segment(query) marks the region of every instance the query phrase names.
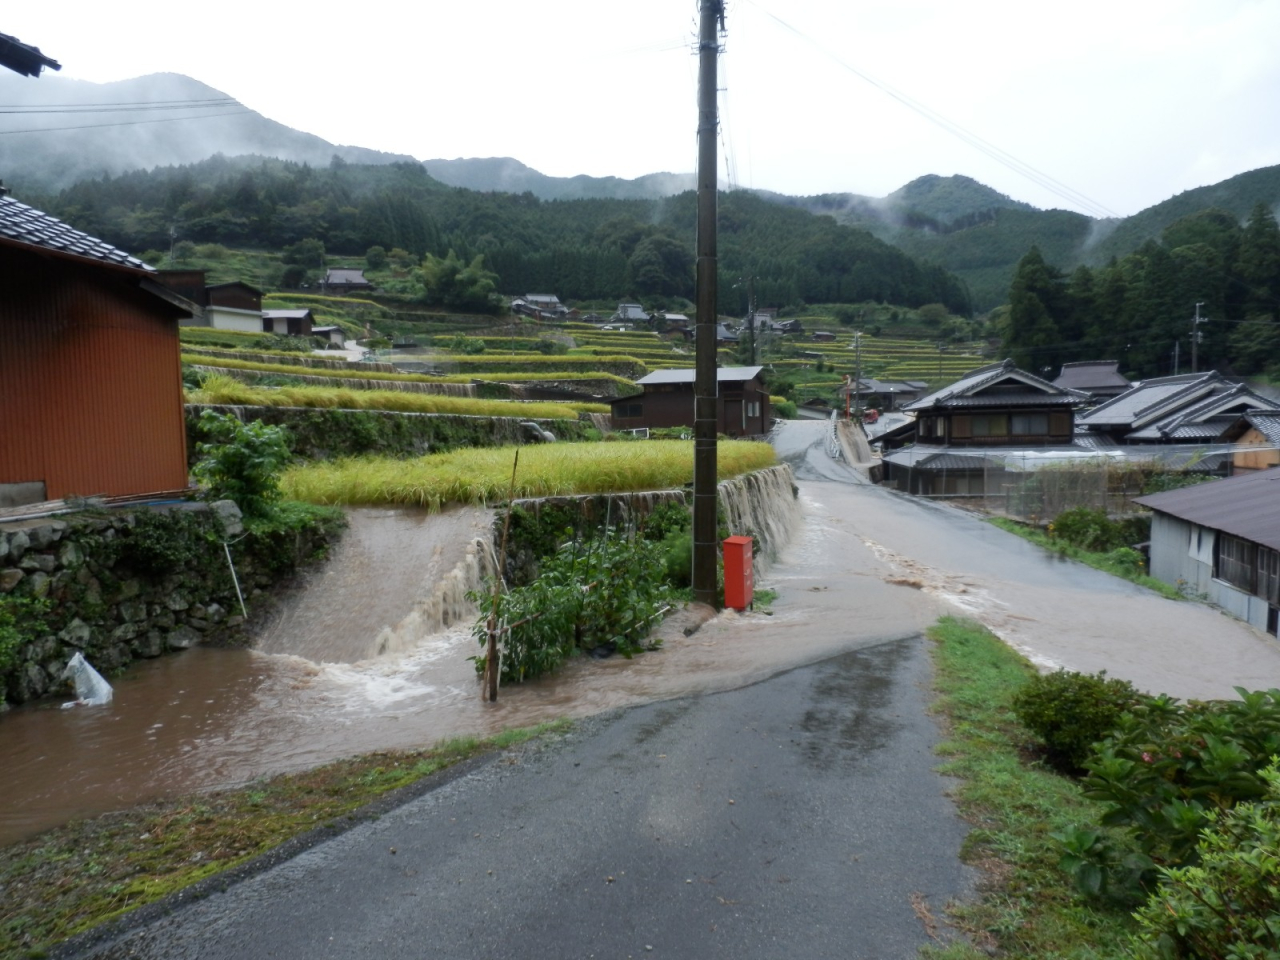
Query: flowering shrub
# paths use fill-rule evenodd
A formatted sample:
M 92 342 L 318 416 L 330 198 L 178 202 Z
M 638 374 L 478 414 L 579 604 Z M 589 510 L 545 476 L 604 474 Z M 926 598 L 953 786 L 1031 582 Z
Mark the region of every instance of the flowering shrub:
M 1108 804 L 1101 823 L 1125 828 L 1137 842 L 1139 848 L 1157 864 L 1170 867 L 1197 863 L 1197 840 L 1212 810 L 1227 811 L 1240 802 L 1259 800 L 1268 788 L 1261 772 L 1274 755 L 1280 755 L 1280 690 L 1252 692 L 1236 687 L 1241 700 L 1180 702 L 1168 697 L 1146 698 L 1119 719 L 1115 730 L 1086 761 L 1085 795 Z

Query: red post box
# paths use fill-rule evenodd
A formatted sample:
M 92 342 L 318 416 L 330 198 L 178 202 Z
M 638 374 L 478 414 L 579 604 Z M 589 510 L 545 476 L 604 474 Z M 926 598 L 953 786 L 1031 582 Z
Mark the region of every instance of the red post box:
M 741 611 L 750 606 L 753 598 L 752 538 L 745 536 L 730 536 L 723 541 L 724 582 L 725 606 Z

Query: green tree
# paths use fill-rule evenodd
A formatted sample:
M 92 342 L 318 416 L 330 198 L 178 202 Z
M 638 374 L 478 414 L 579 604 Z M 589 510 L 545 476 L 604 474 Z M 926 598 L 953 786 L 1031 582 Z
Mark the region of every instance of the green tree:
M 495 312 L 498 306 L 495 294 L 498 275 L 484 268 L 484 255 L 477 255 L 467 264 L 451 248 L 443 259 L 428 253 L 422 262 L 421 277 L 426 301 L 465 311 L 478 312 Z
M 1253 209 L 1241 237 L 1235 272 L 1245 287 L 1244 312 L 1248 314 L 1276 316 L 1280 293 L 1280 227 L 1267 205 L 1258 202 Z
M 366 263 L 369 270 L 374 271 L 386 269 L 389 261 L 387 251 L 380 245 L 376 245 L 368 248 L 366 255 Z
M 314 238 L 307 238 L 296 242 L 284 247 L 281 256 L 282 263 L 289 265 L 297 265 L 305 268 L 322 269 L 325 265 L 325 247 L 322 241 Z
M 1010 290 L 1005 342 L 1007 351 L 1018 366 L 1035 373 L 1052 372 L 1059 368 L 1062 345 L 1056 314 L 1062 314 L 1063 280 L 1061 272 L 1046 263 L 1037 247 L 1033 245 L 1026 255 L 1019 261 Z

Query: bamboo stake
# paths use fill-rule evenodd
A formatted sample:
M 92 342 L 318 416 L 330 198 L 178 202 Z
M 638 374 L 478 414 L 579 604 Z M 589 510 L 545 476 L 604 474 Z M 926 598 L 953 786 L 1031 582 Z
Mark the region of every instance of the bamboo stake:
M 497 616 L 500 591 L 505 569 L 505 560 L 519 454 L 519 448 L 517 447 L 514 460 L 498 560 L 498 575 L 495 579 L 491 611 L 487 626 L 488 640 L 486 651 L 486 668 L 485 673 L 487 697 L 488 702 L 496 702 L 498 693 L 499 665 L 497 642 Z

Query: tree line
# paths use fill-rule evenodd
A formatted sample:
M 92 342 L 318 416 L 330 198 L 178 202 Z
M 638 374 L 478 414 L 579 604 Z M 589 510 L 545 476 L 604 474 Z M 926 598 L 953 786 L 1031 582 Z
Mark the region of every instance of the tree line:
M 1006 350 L 1023 369 L 1056 375 L 1063 362 L 1100 359 L 1117 360 L 1129 377 L 1150 377 L 1190 371 L 1193 347 L 1201 370 L 1213 368 L 1237 375 L 1280 374 L 1280 227 L 1268 206 L 1258 202 L 1243 225 L 1229 212 L 1211 207 L 1180 219 L 1165 228 L 1159 240 L 1147 240 L 1134 252 L 1096 269 L 1081 265 L 1069 275 L 1049 264 L 1035 245 L 1019 262 L 1009 292 L 1009 304 L 1003 327 Z M 1197 308 L 1205 323 L 1193 324 Z
M 693 298 L 696 198 L 692 192 L 660 200 L 598 199 L 543 201 L 531 195 L 480 192 L 441 185 L 420 164 L 359 165 L 335 159 L 326 169 L 275 159 L 215 157 L 203 162 L 84 181 L 36 203 L 78 228 L 130 251 L 167 250 L 176 239 L 235 247 L 280 250 L 308 240 L 318 241 L 330 255 L 360 256 L 373 246 L 408 251 L 416 257 L 455 258 L 470 265 L 480 256 L 502 293 L 553 292 L 568 300 L 617 300 L 633 298 Z M 839 225 L 832 219 L 773 204 L 743 190 L 721 195 L 719 255 L 721 311 L 734 315 L 746 311 L 746 277 L 753 277 L 758 304 L 771 306 L 876 301 L 912 307 L 937 302 L 964 316 L 972 311 L 965 284 L 943 268 L 920 261 L 860 230 Z

